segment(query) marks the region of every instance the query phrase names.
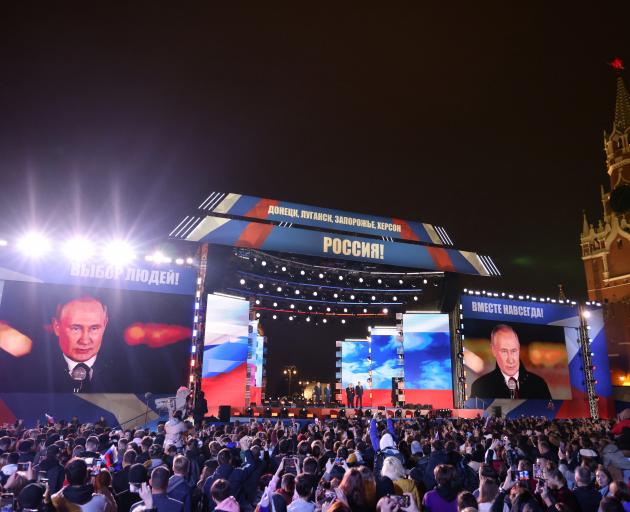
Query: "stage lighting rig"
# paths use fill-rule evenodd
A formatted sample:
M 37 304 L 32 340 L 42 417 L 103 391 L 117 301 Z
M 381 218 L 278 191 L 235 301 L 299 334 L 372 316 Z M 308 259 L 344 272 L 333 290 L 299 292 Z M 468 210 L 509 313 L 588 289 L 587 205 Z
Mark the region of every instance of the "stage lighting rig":
M 52 249 L 51 242 L 42 233 L 35 232 L 28 233 L 18 240 L 17 247 L 25 256 L 36 258 L 42 257 Z
M 113 240 L 106 245 L 103 252 L 103 258 L 112 264 L 124 266 L 132 261 L 136 258 L 135 252 L 129 243 L 123 240 Z

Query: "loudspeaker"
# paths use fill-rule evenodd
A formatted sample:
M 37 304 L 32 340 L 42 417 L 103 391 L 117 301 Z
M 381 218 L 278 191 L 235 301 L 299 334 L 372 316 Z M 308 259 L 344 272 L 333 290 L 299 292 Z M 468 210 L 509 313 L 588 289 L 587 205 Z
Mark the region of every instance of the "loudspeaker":
M 502 416 L 502 406 L 494 406 L 493 409 L 493 415 L 497 418 L 501 418 Z
M 229 423 L 230 421 L 231 406 L 227 405 L 220 405 L 219 408 L 219 421 L 222 422 Z

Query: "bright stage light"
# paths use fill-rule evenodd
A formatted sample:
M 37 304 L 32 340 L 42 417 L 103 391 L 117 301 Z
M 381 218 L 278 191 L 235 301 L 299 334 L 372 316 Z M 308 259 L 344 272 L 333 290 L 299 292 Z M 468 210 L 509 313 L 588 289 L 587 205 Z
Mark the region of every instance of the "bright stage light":
M 341 281 L 344 279 L 342 275 L 339 275 L 338 279 Z
M 325 274 L 320 273 L 318 277 L 321 279 L 323 279 L 324 275 Z
M 419 297 L 415 296 L 413 297 L 414 301 L 417 301 L 419 299 L 417 298 Z
M 277 315 L 274 314 L 272 317 L 275 321 L 277 319 Z
M 295 295 L 299 295 L 300 294 L 300 290 L 295 290 Z
M 280 287 L 277 287 L 277 292 L 282 292 L 282 287 L 278 286 Z
M 273 304 L 273 307 L 277 307 L 278 305 L 277 301 L 276 303 L 275 301 Z
M 399 281 L 399 284 L 403 285 L 401 284 L 403 284 L 403 280 L 401 278 Z
M 258 311 L 256 314 L 256 318 L 260 318 L 261 315 Z
M 350 299 L 353 300 L 355 299 L 355 296 L 354 295 L 350 295 Z
M 347 313 L 349 311 L 347 310 L 349 309 L 345 308 L 343 309 L 344 313 Z
M 331 310 L 330 306 L 329 308 L 328 306 L 326 309 L 327 312 L 330 312 Z
M 258 289 L 263 289 L 264 287 L 263 283 L 259 283 L 258 287 L 260 288 Z
M 194 263 L 194 259 L 192 257 L 188 257 L 187 259 L 186 257 L 186 263 L 190 265 Z
M 322 321 L 323 323 L 327 323 L 327 319 L 325 317 Z
M 378 284 L 382 284 L 382 280 L 380 278 L 377 280 Z
M 84 238 L 76 237 L 69 240 L 64 244 L 63 251 L 67 258 L 76 261 L 84 261 L 90 258 L 94 253 L 94 247 L 91 241 Z
M 423 284 L 427 284 L 428 282 L 428 280 L 427 279 L 423 279 Z
M 361 283 L 363 283 L 364 279 L 361 277 L 357 280 Z
M 363 313 L 367 313 L 368 312 L 367 308 L 364 308 L 363 311 Z
M 267 262 L 266 261 L 262 261 L 261 264 L 262 266 L 266 266 L 267 264 Z
M 388 314 L 388 310 L 387 308 L 383 308 L 382 312 L 385 314 Z
M 51 248 L 51 243 L 42 233 L 33 232 L 25 235 L 18 241 L 17 246 L 20 251 L 25 255 L 30 257 L 37 258 L 49 252 Z
M 311 320 L 310 317 L 307 317 L 306 320 L 308 322 L 312 321 Z
M 334 293 L 333 296 L 334 298 L 338 298 L 338 294 L 336 293 Z
M 257 298 L 255 302 L 257 306 L 258 305 L 260 304 L 260 300 L 258 299 Z
M 246 283 L 245 279 L 240 279 L 240 281 L 239 281 L 241 285 L 245 285 Z
M 130 263 L 135 257 L 135 253 L 129 244 L 123 240 L 114 240 L 107 244 L 104 249 L 103 256 L 106 261 L 116 265 L 124 265 Z
M 281 269 L 283 272 L 287 272 L 285 271 L 287 270 L 285 266 L 282 266 Z
M 342 324 L 345 324 L 346 322 L 345 318 L 344 320 L 343 318 L 341 321 Z
M 1 239 L 0 240 L 0 247 L 4 247 L 8 245 L 8 244 L 7 240 Z
M 300 273 L 303 277 L 305 275 L 305 271 L 303 270 L 301 270 Z
M 393 301 L 397 301 L 398 300 L 397 296 L 393 296 L 392 299 Z
M 184 259 L 182 258 L 177 258 L 175 261 L 175 262 L 177 265 L 181 265 L 184 264 Z
M 374 301 L 376 300 L 376 297 L 375 296 L 371 296 L 371 300 Z
M 308 307 L 309 310 L 312 310 L 313 308 L 310 304 Z
M 291 309 L 294 309 L 295 307 L 294 303 L 293 305 L 292 303 L 290 306 Z
M 293 321 L 294 317 L 293 316 L 289 316 L 289 320 L 292 321 Z

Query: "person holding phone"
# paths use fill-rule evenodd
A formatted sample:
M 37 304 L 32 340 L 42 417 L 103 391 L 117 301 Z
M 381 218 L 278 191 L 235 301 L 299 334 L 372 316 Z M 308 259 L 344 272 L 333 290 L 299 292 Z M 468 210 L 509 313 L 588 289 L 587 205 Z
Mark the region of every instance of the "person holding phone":
M 42 477 L 47 479 L 49 491 L 52 495 L 57 492 L 62 488 L 65 476 L 64 473 L 64 468 L 59 461 L 59 455 L 60 451 L 58 446 L 54 444 L 46 447 L 45 458 L 41 459 L 39 464 L 34 467 L 34 471 L 38 476 L 38 480 Z
M 77 505 L 83 509 L 92 512 L 106 512 L 108 504 L 106 498 L 100 494 L 94 494 L 94 489 L 90 482 L 90 474 L 85 460 L 78 458 L 73 458 L 65 465 L 65 473 L 68 484 L 51 497 L 54 507 L 58 510 L 64 510 L 68 508 L 68 503 Z

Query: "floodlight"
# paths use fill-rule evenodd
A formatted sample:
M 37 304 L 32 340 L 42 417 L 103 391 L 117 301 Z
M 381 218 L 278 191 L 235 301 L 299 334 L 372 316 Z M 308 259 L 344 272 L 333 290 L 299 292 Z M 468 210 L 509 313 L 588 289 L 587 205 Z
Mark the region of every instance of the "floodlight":
M 383 308 L 382 312 L 385 314 L 389 313 L 388 312 L 388 309 L 387 308 Z
M 39 258 L 51 250 L 51 243 L 42 233 L 32 232 L 26 234 L 18 241 L 17 246 L 20 251 L 26 256 L 34 258 Z
M 194 263 L 194 259 L 192 257 L 188 257 L 187 259 L 186 257 L 186 263 L 190 265 Z
M 75 261 L 84 261 L 90 258 L 94 252 L 94 248 L 92 242 L 84 238 L 76 237 L 69 240 L 64 244 L 63 251 L 68 258 Z
M 113 264 L 118 265 L 124 265 L 130 263 L 135 257 L 135 253 L 129 244 L 123 240 L 114 240 L 105 246 L 103 254 L 104 259 Z
M 245 285 L 246 283 L 245 279 L 240 279 L 240 281 L 239 281 L 241 285 Z

